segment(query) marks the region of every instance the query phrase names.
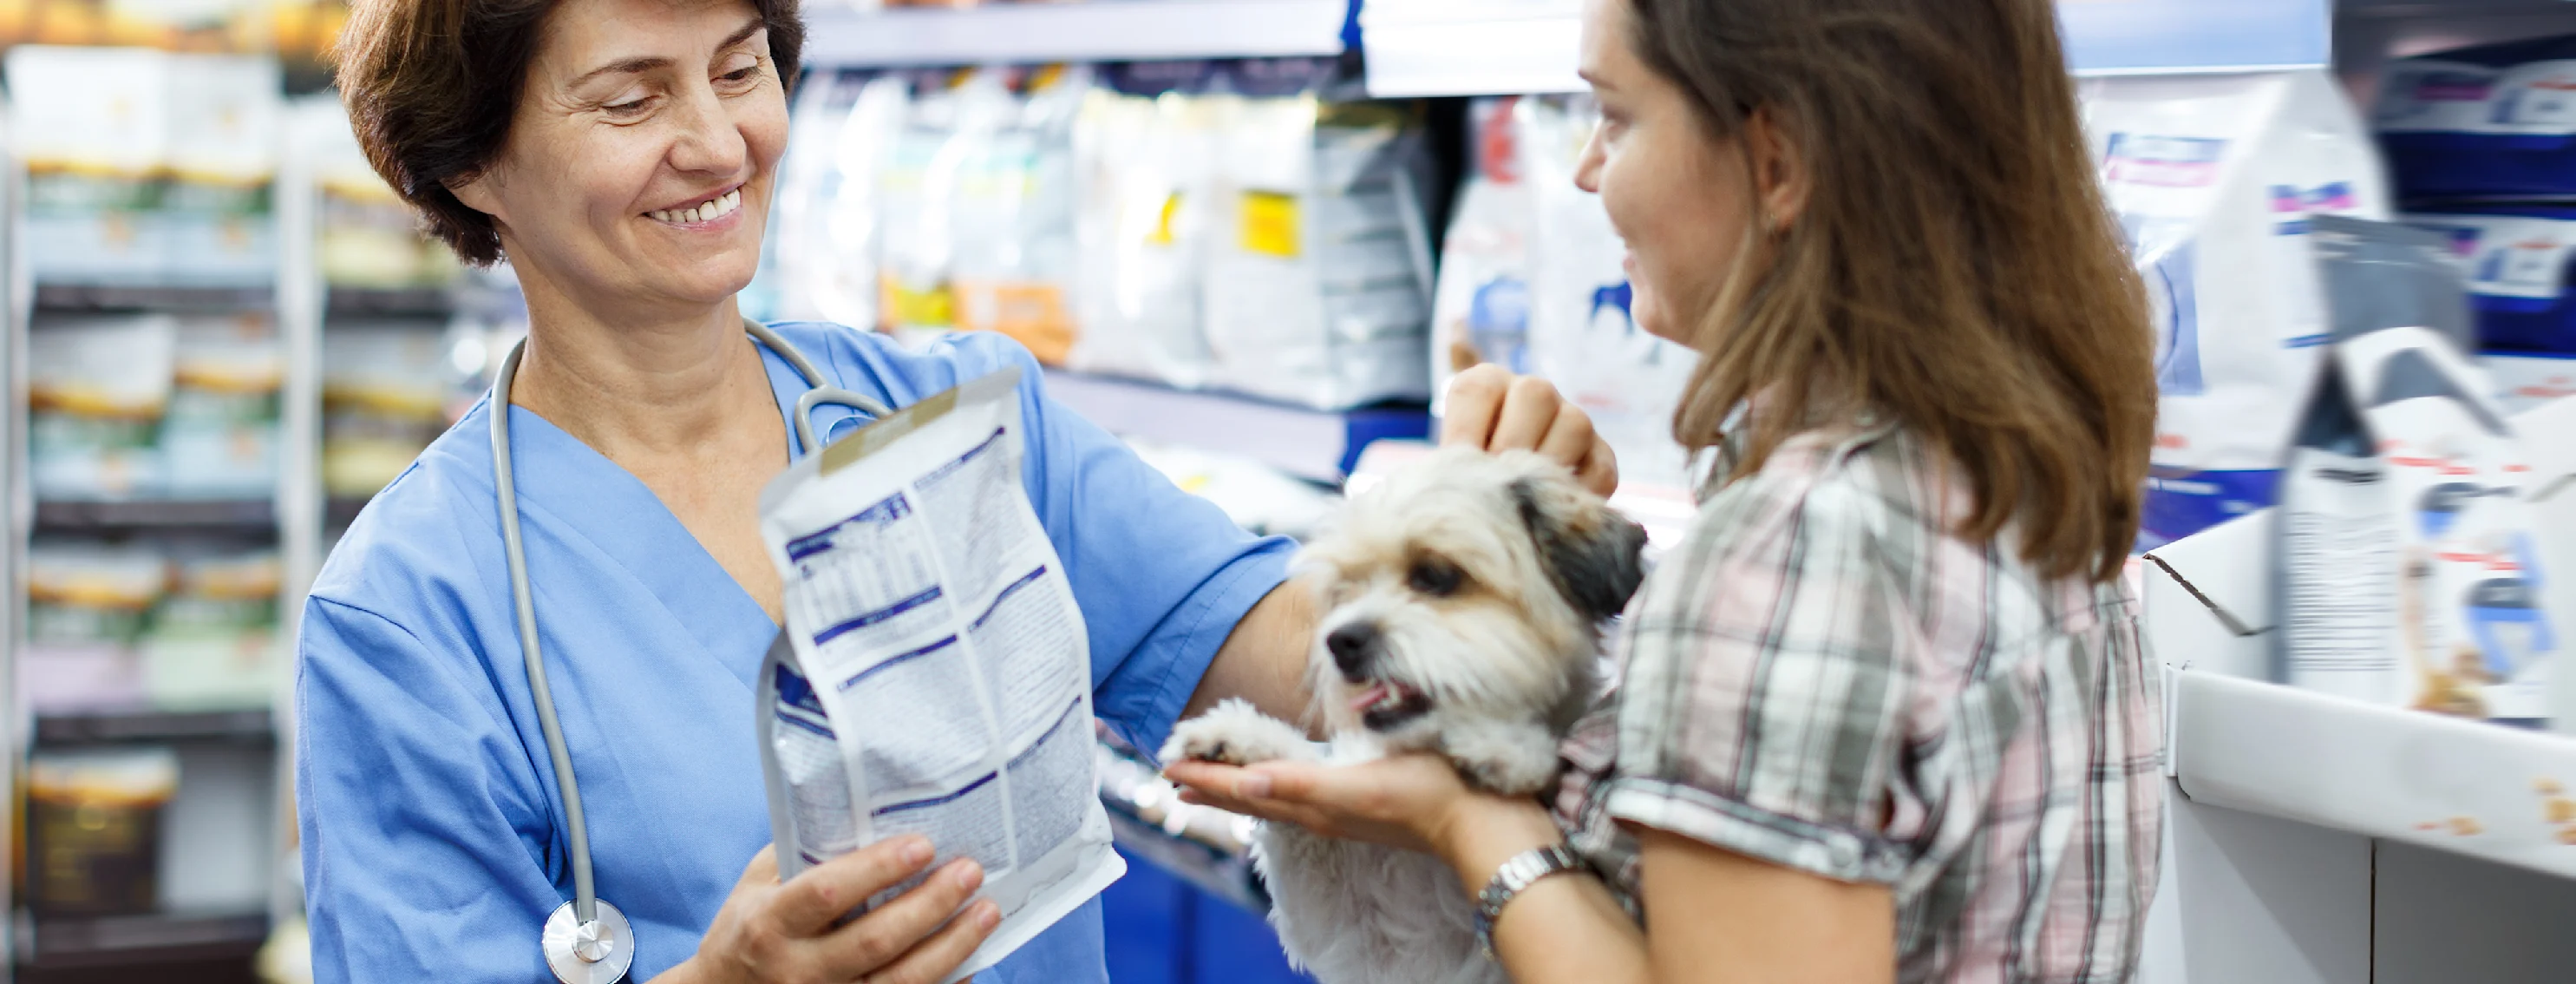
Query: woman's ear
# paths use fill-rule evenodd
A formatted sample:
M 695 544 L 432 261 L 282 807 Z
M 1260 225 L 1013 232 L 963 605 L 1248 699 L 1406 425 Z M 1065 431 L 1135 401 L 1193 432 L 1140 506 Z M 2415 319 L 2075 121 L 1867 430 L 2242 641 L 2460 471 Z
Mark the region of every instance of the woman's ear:
M 1810 171 L 1801 149 L 1768 109 L 1758 109 L 1747 116 L 1744 138 L 1756 192 L 1773 233 L 1784 232 L 1800 218 L 1807 203 L 1811 182 Z
M 496 223 L 504 222 L 491 173 L 487 170 L 468 179 L 450 181 L 445 183 L 448 190 L 465 206 L 493 218 Z

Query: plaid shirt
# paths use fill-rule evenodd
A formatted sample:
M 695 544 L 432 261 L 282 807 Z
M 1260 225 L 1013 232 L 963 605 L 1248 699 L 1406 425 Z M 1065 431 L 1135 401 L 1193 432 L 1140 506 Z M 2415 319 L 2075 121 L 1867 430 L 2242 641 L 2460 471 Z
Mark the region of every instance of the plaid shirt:
M 1554 807 L 1573 844 L 1637 912 L 1639 847 L 1622 820 L 1834 880 L 1890 886 L 1895 904 L 1900 982 L 2117 982 L 2133 977 L 2161 839 L 2160 695 L 2138 632 L 2135 602 L 2123 585 L 2044 580 L 2019 559 L 2014 530 L 1983 546 L 1949 532 L 1970 498 L 1925 444 L 1897 427 L 1843 427 L 1812 431 L 1785 444 L 1759 473 L 1708 496 L 1686 538 L 1667 555 L 1629 610 L 1615 642 L 1621 677 L 1606 708 L 1583 721 L 1562 751 L 1568 767 Z

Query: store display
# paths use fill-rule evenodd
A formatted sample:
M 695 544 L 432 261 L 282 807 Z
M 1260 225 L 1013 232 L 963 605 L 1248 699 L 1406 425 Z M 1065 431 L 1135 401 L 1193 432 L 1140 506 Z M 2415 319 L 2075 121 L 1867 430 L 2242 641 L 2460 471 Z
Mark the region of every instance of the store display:
M 144 49 L 23 46 L 9 50 L 5 69 L 28 174 L 27 240 L 32 274 L 41 283 L 131 286 L 268 287 L 276 276 L 276 232 L 272 202 L 280 117 L 279 71 L 275 59 L 253 56 L 167 53 Z
M 2373 703 L 2532 724 L 2546 723 L 2559 629 L 2567 624 L 2549 610 L 2530 503 L 2532 467 L 2485 377 L 2466 357 L 2471 330 L 2465 298 L 2445 260 L 2440 236 L 2401 226 L 2318 218 L 2314 220 L 2332 310 L 2329 352 L 2287 465 L 2282 494 L 2280 673 L 2288 683 Z
M 176 552 L 173 589 L 159 604 L 137 645 L 145 696 L 153 706 L 168 710 L 267 707 L 279 685 L 279 596 L 283 573 L 279 556 L 271 549 L 246 552 L 202 546 Z
M 37 752 L 27 763 L 27 907 L 42 915 L 94 916 L 139 914 L 154 910 L 159 896 L 163 812 L 177 790 L 178 758 L 164 747 L 85 752 Z
M 2524 353 L 2490 353 L 2479 361 L 2494 383 L 2496 397 L 2509 413 L 2523 413 L 2555 401 L 2576 397 L 2576 355 L 2553 356 Z
M 2480 345 L 2491 350 L 2576 354 L 2576 303 L 2569 303 L 2570 259 L 2576 259 L 2576 207 L 2546 204 L 2456 204 L 2422 207 L 2402 220 L 2446 237 L 2449 255 L 2467 280 L 2478 311 Z
M 280 395 L 285 373 L 285 353 L 273 325 L 265 315 L 248 314 L 232 316 L 188 316 L 178 320 L 175 347 L 174 383 L 159 434 L 164 495 L 173 499 L 257 499 L 271 496 L 277 488 L 281 436 Z
M 1080 269 L 1076 293 L 1077 312 L 1084 330 L 1067 356 L 1067 364 L 1082 371 L 1160 381 L 1185 390 L 1205 386 L 1215 369 L 1204 326 L 1200 292 L 1213 202 L 1217 145 L 1224 123 L 1222 105 L 1207 96 L 1217 68 L 1210 62 L 1116 64 L 1102 69 L 1103 85 L 1090 92 L 1073 137 L 1081 184 L 1077 221 Z
M 2544 196 L 2576 194 L 2576 84 L 2576 35 L 2459 49 L 2418 56 L 2388 66 L 2374 118 L 2393 178 L 2409 200 L 2461 196 Z
M 1516 373 L 1529 372 L 1531 226 L 1535 210 L 1523 179 L 1515 96 L 1475 100 L 1467 111 L 1473 165 L 1461 189 L 1443 248 L 1433 316 L 1434 413 L 1443 414 L 1447 378 L 1480 364 L 1493 363 Z
M 1223 107 L 1207 210 L 1202 308 L 1212 361 L 1212 386 L 1326 410 L 1429 397 L 1426 335 L 1433 274 L 1424 194 L 1426 161 L 1415 110 L 1394 104 L 1327 102 L 1322 93 L 1337 64 L 1325 58 L 1229 62 L 1221 76 L 1230 92 L 1213 96 Z
M 29 332 L 29 471 L 31 488 L 40 500 L 111 500 L 152 496 L 163 488 L 164 460 L 158 446 L 158 432 L 173 397 L 179 320 L 167 315 L 49 317 L 38 320 Z
M 171 577 L 170 563 L 160 550 L 149 544 L 114 546 L 93 542 L 40 540 L 29 549 L 26 571 L 27 608 L 25 644 L 18 652 L 17 682 L 21 703 L 38 712 L 130 707 L 141 703 L 141 683 L 135 648 L 149 624 L 151 612 L 167 593 Z
M 421 234 L 418 217 L 369 165 L 337 100 L 302 105 L 294 115 L 300 145 L 310 149 L 319 199 L 319 223 L 314 250 L 325 282 L 336 287 L 394 289 L 445 286 L 458 278 L 461 267 L 446 246 Z
M 2150 296 L 2162 401 L 2141 548 L 2158 546 L 2275 502 L 2281 460 L 2326 335 L 2323 298 L 2309 235 L 2312 215 L 2389 219 L 2388 197 L 2361 121 L 2332 77 L 2321 71 L 2226 76 L 2119 78 L 2088 82 L 2083 106 L 2106 194 L 2127 230 Z
M 323 343 L 323 421 L 322 482 L 327 495 L 368 498 L 400 474 L 447 427 L 446 401 L 453 381 L 443 325 L 398 321 L 343 321 L 330 326 Z

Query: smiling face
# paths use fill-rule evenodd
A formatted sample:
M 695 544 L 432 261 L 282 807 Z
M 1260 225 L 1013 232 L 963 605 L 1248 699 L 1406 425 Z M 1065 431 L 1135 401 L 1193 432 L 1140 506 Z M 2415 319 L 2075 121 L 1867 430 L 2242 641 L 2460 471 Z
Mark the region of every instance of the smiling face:
M 501 153 L 479 176 L 454 188 L 460 201 L 493 217 L 511 263 L 531 291 L 551 290 L 593 311 L 700 308 L 730 299 L 756 273 L 773 178 L 789 130 L 784 86 L 759 15 L 745 0 L 564 0 L 550 15 Z
M 1581 71 L 1593 87 L 1603 118 L 1584 151 L 1575 179 L 1579 187 L 1599 194 L 1612 224 L 1628 250 L 1625 267 L 1634 290 L 1631 312 L 1639 327 L 1661 338 L 1694 346 L 1701 313 L 1714 302 L 1744 251 L 1755 210 L 1748 162 L 1734 142 L 1717 139 L 1682 89 L 1650 69 L 1631 47 L 1632 15 L 1627 0 L 1590 0 L 1583 29 Z

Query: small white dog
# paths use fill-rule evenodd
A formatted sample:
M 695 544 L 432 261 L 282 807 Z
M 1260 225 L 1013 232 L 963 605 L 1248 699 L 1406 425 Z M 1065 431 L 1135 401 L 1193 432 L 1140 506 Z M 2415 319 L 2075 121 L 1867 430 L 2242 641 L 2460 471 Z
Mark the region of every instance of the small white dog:
M 1308 742 L 1305 731 L 1233 700 L 1179 727 L 1161 754 L 1165 761 L 1200 759 L 1243 765 L 1277 759 L 1364 761 L 1396 750 L 1445 754 L 1473 786 L 1505 795 L 1535 795 L 1554 781 L 1561 739 L 1596 696 L 1601 624 L 1618 613 L 1641 583 L 1644 532 L 1576 483 L 1568 471 L 1536 454 L 1441 451 L 1349 503 L 1332 527 L 1298 557 L 1299 575 L 1326 608 L 1310 663 L 1314 712 L 1332 738 L 1329 750 Z M 1498 966 L 1483 958 L 1473 930 L 1475 903 L 1442 862 L 1427 855 L 1320 837 L 1288 824 L 1266 824 L 1255 839 L 1254 858 L 1274 897 L 1272 920 L 1292 961 L 1325 984 L 1475 984 L 1507 980 Z

